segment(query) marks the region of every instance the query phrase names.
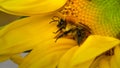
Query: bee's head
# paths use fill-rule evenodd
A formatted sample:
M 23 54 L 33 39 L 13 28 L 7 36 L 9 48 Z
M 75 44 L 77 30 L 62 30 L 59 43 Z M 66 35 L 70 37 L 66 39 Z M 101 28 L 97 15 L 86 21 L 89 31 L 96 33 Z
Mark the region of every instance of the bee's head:
M 61 18 L 59 22 L 58 23 L 57 27 L 67 26 L 65 25 L 67 24 L 65 20 Z

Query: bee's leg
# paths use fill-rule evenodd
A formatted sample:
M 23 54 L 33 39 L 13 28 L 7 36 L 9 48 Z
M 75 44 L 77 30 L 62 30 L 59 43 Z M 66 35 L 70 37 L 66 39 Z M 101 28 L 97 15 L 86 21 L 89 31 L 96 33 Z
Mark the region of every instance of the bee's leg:
M 50 21 L 49 24 L 51 24 L 53 22 L 59 22 L 59 20 L 52 20 L 54 21 Z
M 50 23 L 55 22 L 59 22 L 59 19 L 61 19 L 57 16 L 53 16 L 52 19 L 54 21 L 48 22 Z
M 55 22 L 59 22 L 59 19 L 61 19 L 57 16 L 53 16 L 52 19 L 54 21 L 48 22 L 50 23 Z
M 66 35 L 72 31 L 72 29 L 69 30 L 62 33 L 58 36 L 56 38 L 55 42 L 60 38 Z
M 66 27 L 66 25 L 63 25 L 60 27 L 59 28 L 55 33 L 54 31 L 55 34 L 62 30 L 63 29 L 67 28 Z
M 58 31 L 52 32 L 56 34 L 57 33 L 63 29 L 65 27 L 62 27 L 57 30 Z
M 53 16 L 52 19 L 53 20 L 59 20 L 61 18 L 57 16 Z

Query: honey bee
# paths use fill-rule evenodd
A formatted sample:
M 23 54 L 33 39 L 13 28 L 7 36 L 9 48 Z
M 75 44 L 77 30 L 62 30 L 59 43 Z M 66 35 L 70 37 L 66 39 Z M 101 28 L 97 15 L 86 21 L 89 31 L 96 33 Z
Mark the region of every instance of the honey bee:
M 56 20 L 55 21 L 54 17 L 52 22 L 57 21 L 58 22 L 57 27 L 59 28 L 55 33 L 54 31 L 55 34 L 58 33 L 56 37 L 55 36 L 56 40 L 56 42 L 59 38 L 63 37 L 68 36 L 68 35 L 72 37 L 72 39 L 76 40 L 78 45 L 82 44 L 91 33 L 91 29 L 86 25 L 83 24 L 79 22 L 77 23 L 74 19 L 70 17 L 66 17 L 65 19 L 57 17 L 59 18 Z

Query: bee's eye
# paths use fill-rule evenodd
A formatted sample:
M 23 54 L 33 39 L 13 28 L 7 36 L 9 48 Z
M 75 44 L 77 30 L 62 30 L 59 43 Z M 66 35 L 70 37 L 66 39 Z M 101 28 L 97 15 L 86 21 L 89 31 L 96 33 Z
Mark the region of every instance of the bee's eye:
M 57 26 L 57 27 L 61 27 L 61 26 L 66 24 L 66 22 L 62 19 L 61 18 Z
M 61 18 L 60 23 L 61 25 L 65 23 L 66 22 L 62 19 Z

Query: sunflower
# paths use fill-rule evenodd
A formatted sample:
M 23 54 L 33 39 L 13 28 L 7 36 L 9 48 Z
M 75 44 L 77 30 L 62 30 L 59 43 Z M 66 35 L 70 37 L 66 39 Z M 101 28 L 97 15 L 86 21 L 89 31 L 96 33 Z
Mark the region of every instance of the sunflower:
M 1 0 L 0 3 L 0 10 L 7 13 L 22 16 L 20 17 L 26 16 L 23 18 L 18 19 L 11 23 L 4 26 L 0 31 L 0 61 L 4 61 L 5 60 L 10 59 L 14 62 L 19 65 L 19 68 L 72 68 L 119 68 L 120 66 L 120 34 L 120 9 L 119 7 L 120 5 L 118 0 L 65 0 L 43 0 L 45 1 L 39 0 L 25 0 L 27 1 L 19 0 L 8 0 L 10 1 Z M 25 56 L 21 58 L 20 54 L 25 52 L 29 53 Z

